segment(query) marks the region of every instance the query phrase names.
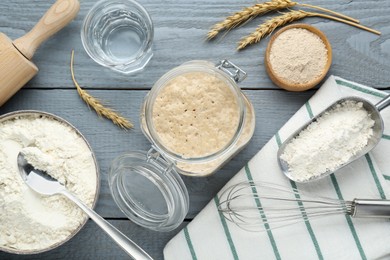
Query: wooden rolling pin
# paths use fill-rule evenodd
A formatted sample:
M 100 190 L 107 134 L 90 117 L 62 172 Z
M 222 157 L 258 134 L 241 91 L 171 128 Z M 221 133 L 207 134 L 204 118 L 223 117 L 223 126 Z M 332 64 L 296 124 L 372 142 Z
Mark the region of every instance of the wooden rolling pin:
M 79 10 L 79 4 L 78 0 L 57 0 L 33 28 L 30 32 L 12 42 L 5 34 L 0 33 L 0 106 L 2 105 L 22 87 L 39 71 L 36 65 L 30 61 L 36 50 L 44 41 L 63 28 L 75 18 Z

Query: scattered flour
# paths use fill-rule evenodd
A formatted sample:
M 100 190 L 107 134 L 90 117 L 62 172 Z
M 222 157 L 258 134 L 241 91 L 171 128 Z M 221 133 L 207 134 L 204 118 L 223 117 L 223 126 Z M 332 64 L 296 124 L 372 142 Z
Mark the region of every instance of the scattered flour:
M 17 155 L 21 150 L 25 155 L 27 160 L 38 169 L 46 171 L 65 185 L 68 189 L 89 206 L 92 206 L 97 190 L 96 169 L 92 155 L 84 140 L 72 129 L 66 125 L 49 117 L 32 116 L 21 116 L 14 119 L 10 119 L 0 123 L 0 248 L 25 252 L 44 249 L 59 243 L 65 240 L 85 222 L 86 216 L 76 205 L 61 195 L 42 196 L 34 192 L 23 182 L 18 171 L 17 162 Z
M 294 179 L 304 181 L 313 177 L 317 177 L 328 171 L 334 171 L 341 165 L 345 163 L 354 155 L 366 146 L 369 138 L 373 135 L 373 127 L 375 122 L 371 118 L 370 114 L 365 110 L 361 102 L 351 101 L 346 101 L 335 106 L 329 111 L 318 118 L 318 120 L 312 123 L 295 138 L 291 140 L 291 142 L 286 145 L 285 150 L 281 157 L 289 166 L 289 172 Z
M 223 148 L 231 142 L 237 130 L 239 122 L 240 114 L 239 105 L 236 97 L 225 81 L 211 74 L 204 72 L 189 72 L 178 76 L 169 81 L 158 95 L 153 106 L 153 120 L 156 132 L 160 139 L 163 145 L 173 152 L 187 158 L 202 157 L 215 153 Z
M 327 49 L 324 43 L 320 37 L 306 29 L 298 28 L 292 28 L 281 33 L 273 42 L 270 52 L 270 61 L 272 69 L 277 76 L 287 82 L 298 84 L 305 84 L 311 82 L 320 77 L 325 68 L 327 61 Z

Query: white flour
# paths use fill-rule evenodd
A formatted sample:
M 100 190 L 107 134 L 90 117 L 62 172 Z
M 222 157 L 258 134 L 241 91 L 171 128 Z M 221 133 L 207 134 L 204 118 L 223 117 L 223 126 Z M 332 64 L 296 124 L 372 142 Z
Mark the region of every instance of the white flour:
M 22 150 L 26 155 L 27 160 L 37 168 L 46 171 L 65 185 L 68 189 L 89 206 L 92 206 L 96 192 L 97 181 L 96 176 L 96 169 L 92 155 L 83 139 L 70 127 L 55 120 L 45 117 L 22 116 L 14 120 L 8 120 L 0 124 L 0 247 L 5 248 L 24 251 L 41 250 L 63 241 L 86 220 L 86 215 L 73 203 L 61 195 L 47 196 L 41 196 L 34 192 L 24 183 L 19 174 L 17 164 L 17 154 Z
M 333 171 L 338 168 L 341 164 L 345 163 L 354 155 L 365 147 L 373 133 L 374 120 L 372 120 L 370 115 L 363 107 L 361 102 L 347 101 L 334 107 L 327 113 L 319 117 L 317 121 L 312 123 L 287 145 L 285 150 L 281 157 L 289 166 L 289 171 L 291 175 L 295 179 L 303 181 L 313 177 L 318 176 L 327 171 Z

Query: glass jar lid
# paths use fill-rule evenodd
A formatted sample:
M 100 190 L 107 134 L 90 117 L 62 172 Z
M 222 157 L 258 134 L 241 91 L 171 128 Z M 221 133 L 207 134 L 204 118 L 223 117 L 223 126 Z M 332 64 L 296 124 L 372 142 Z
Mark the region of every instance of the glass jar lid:
M 123 213 L 131 220 L 138 225 L 157 231 L 169 231 L 174 229 L 180 225 L 188 212 L 189 206 L 189 199 L 188 192 L 181 178 L 174 168 L 172 163 L 169 163 L 161 157 L 159 153 L 152 149 L 149 152 L 137 151 L 130 152 L 116 158 L 112 163 L 109 173 L 109 185 L 114 200 Z

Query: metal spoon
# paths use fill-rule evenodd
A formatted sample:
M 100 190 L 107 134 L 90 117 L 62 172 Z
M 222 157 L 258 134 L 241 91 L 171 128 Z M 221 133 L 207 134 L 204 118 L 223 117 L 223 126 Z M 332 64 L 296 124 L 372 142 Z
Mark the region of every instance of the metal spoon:
M 45 172 L 35 169 L 32 165 L 28 163 L 23 154 L 19 152 L 17 159 L 18 167 L 22 178 L 29 187 L 37 193 L 49 196 L 56 194 L 62 194 L 72 201 L 78 206 L 100 227 L 130 256 L 136 260 L 140 259 L 145 260 L 143 259 L 153 260 L 147 253 L 131 240 L 87 206 L 65 188 L 66 187 Z
M 380 140 L 383 134 L 384 126 L 380 111 L 390 105 L 390 95 L 388 95 L 379 102 L 374 105 L 370 102 L 364 99 L 356 97 L 348 97 L 338 100 L 316 116 L 296 131 L 288 138 L 283 142 L 278 151 L 277 156 L 279 164 L 284 174 L 290 179 L 296 182 L 301 182 L 301 183 L 313 181 L 322 178 L 331 174 L 335 171 L 345 166 L 359 158 L 364 155 L 375 147 Z M 349 100 L 362 102 L 363 106 L 371 116 L 371 119 L 375 121 L 373 128 L 373 134 L 368 141 L 367 145 L 361 150 L 356 154 L 351 157 L 346 163 L 342 164 L 336 169 L 333 171 L 329 171 L 324 172 L 320 175 L 311 177 L 305 180 L 297 179 L 290 173 L 289 169 L 289 165 L 280 157 L 284 152 L 286 147 L 292 139 L 296 138 L 306 127 L 316 120 L 325 113 L 335 106 Z

